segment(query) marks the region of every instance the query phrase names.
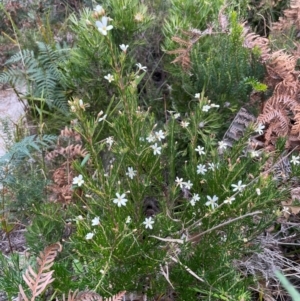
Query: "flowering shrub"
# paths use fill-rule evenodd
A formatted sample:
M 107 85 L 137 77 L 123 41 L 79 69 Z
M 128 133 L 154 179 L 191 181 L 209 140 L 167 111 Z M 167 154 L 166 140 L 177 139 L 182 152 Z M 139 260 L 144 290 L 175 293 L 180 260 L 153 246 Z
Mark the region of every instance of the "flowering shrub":
M 161 294 L 171 287 L 185 300 L 194 300 L 196 287 L 201 295 L 209 297 L 211 288 L 219 296 L 227 289 L 232 299 L 247 295 L 247 282 L 242 279 L 231 265 L 233 259 L 239 258 L 256 247 L 254 240 L 261 231 L 275 219 L 274 202 L 282 199 L 286 193 L 284 189 L 277 189 L 271 178 L 262 172 L 261 167 L 267 159 L 266 155 L 245 151 L 249 136 L 263 130 L 262 125 L 253 126 L 237 144 L 231 147 L 224 141 L 217 139 L 222 124 L 219 116 L 220 106 L 212 102 L 196 90 L 191 98 L 188 110 L 179 112 L 175 110 L 165 111 L 166 120 L 156 120 L 149 107 L 139 106 L 138 86 L 147 72 L 147 67 L 133 61 L 130 51 L 134 46 L 128 41 L 115 40 L 115 32 L 121 30 L 117 20 L 101 13 L 101 20 L 93 19 L 91 12 L 85 10 L 80 19 L 72 19 L 78 35 L 86 37 L 86 47 L 102 49 L 104 71 L 98 80 L 101 86 L 105 85 L 112 95 L 108 103 L 96 103 L 92 96 L 94 92 L 84 89 L 79 105 L 71 101 L 70 110 L 76 120 L 73 127 L 81 136 L 89 156 L 74 166 L 79 175 L 73 179 L 74 189 L 82 189 L 75 211 L 81 218 L 76 220 L 76 232 L 71 236 L 70 241 L 76 260 L 86 267 L 80 276 L 80 281 L 77 285 L 105 293 L 109 287 L 110 291 L 141 291 L 147 285 L 149 294 Z M 233 276 L 236 290 L 229 291 Z M 79 43 L 76 55 L 83 52 Z M 104 6 L 103 11 L 109 11 Z

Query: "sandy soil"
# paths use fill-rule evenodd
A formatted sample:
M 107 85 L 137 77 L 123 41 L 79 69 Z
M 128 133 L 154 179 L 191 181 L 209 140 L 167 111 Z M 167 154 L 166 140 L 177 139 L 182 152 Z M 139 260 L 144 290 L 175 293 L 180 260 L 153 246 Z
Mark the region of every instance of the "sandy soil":
M 0 88 L 0 119 L 3 120 L 8 120 L 11 125 L 11 129 L 13 133 L 15 129 L 15 126 L 24 114 L 24 108 L 23 104 L 19 101 L 13 89 L 9 89 L 1 90 Z M 0 124 L 0 156 L 1 156 L 6 153 L 5 152 L 5 139 L 8 139 L 7 138 L 3 132 L 3 126 L 4 125 Z

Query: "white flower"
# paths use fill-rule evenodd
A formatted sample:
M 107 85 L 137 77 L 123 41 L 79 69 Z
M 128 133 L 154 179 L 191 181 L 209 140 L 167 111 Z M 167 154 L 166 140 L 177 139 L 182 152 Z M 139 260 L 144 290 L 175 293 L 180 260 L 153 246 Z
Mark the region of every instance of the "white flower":
M 108 25 L 107 27 L 107 23 L 108 19 L 106 16 L 103 16 L 101 20 L 102 21 L 96 21 L 96 25 L 97 27 L 99 32 L 103 35 L 107 35 L 107 31 L 112 29 L 113 27 L 112 25 Z
M 134 20 L 138 22 L 142 22 L 144 19 L 144 15 L 141 13 L 139 12 L 135 14 L 134 19 Z
M 127 216 L 125 223 L 128 224 L 131 222 L 131 217 L 129 216 Z
M 198 155 L 205 155 L 204 148 L 205 147 L 197 146 L 198 147 L 194 150 L 196 151 L 200 154 Z
M 196 202 L 200 200 L 199 194 L 195 194 L 195 192 L 192 198 L 193 201 Z
M 221 149 L 224 149 L 224 151 L 227 147 L 228 146 L 226 142 L 222 141 L 220 141 L 219 143 L 218 141 L 219 149 L 223 150 Z
M 205 165 L 200 164 L 198 165 L 197 166 L 197 174 L 199 174 L 206 175 L 204 174 L 208 171 L 207 170 L 206 168 Z
M 212 198 L 209 196 L 207 196 L 208 201 L 204 204 L 207 206 L 211 206 L 212 208 L 213 209 L 219 205 L 216 203 L 218 200 L 218 198 L 215 194 Z
M 174 115 L 174 119 L 178 119 L 180 117 L 180 113 L 175 113 Z
M 155 132 L 155 136 L 158 141 L 162 141 L 160 140 L 165 139 L 165 135 L 163 131 L 161 130 L 157 131 L 159 132 Z
M 227 240 L 227 235 L 225 234 L 223 235 L 222 235 L 220 239 L 222 243 L 223 242 L 226 242 Z
M 100 218 L 99 217 L 95 217 L 92 221 L 92 226 L 96 226 L 100 224 Z
M 234 192 L 237 191 L 241 192 L 246 186 L 247 185 L 243 185 L 241 179 L 236 186 L 236 184 L 234 184 L 230 185 L 234 188 L 233 189 Z
M 111 74 L 107 74 L 109 75 L 104 76 L 105 79 L 109 81 L 110 84 L 114 79 L 114 78 Z
M 99 118 L 98 122 L 100 122 L 106 119 L 107 115 L 106 113 L 103 117 Z
M 153 222 L 152 217 L 149 217 L 148 219 L 147 217 L 143 223 L 144 224 L 146 229 L 149 228 L 149 229 L 153 229 L 152 224 L 154 224 L 154 220 Z
M 196 93 L 195 95 L 196 96 L 194 97 L 199 99 L 200 97 L 200 93 Z
M 213 103 L 210 104 L 211 108 L 219 108 L 220 106 L 221 105 L 217 105 Z
M 180 122 L 181 127 L 186 128 L 187 128 L 190 123 L 186 121 L 181 121 L 181 124 Z M 174 116 L 175 118 L 175 115 Z
M 186 189 L 190 190 L 193 185 L 190 181 L 189 179 L 188 182 L 183 182 L 183 184 Z
M 236 199 L 233 197 L 229 197 L 225 199 L 224 202 L 226 204 L 232 204 L 232 202 Z
M 191 206 L 195 206 L 196 202 L 194 199 L 191 199 L 190 202 Z
M 80 187 L 84 183 L 83 176 L 81 175 L 78 176 L 73 178 L 73 180 L 72 184 L 77 185 Z
M 184 182 L 183 183 L 183 178 L 180 178 L 176 177 L 175 182 L 176 182 L 176 186 L 180 186 L 180 188 L 183 188 Z
M 78 215 L 75 219 L 77 221 L 83 220 L 84 219 L 82 215 Z
M 260 135 L 264 134 L 263 133 L 263 131 L 265 127 L 263 124 L 259 123 L 255 129 L 255 133 L 256 132 Z
M 155 144 L 150 146 L 153 150 L 153 154 L 156 155 L 157 154 L 161 154 L 161 147 L 158 146 L 156 142 Z
M 101 5 L 96 5 L 95 9 L 93 10 L 100 15 L 106 14 L 105 13 L 105 11 Z
M 94 234 L 95 233 L 88 233 L 85 237 L 86 240 L 89 240 L 93 238 Z
M 200 122 L 198 125 L 199 128 L 204 128 L 205 124 L 205 122 Z
M 97 119 L 98 118 L 103 115 L 103 114 L 104 113 L 102 109 L 97 115 Z
M 151 133 L 150 133 L 148 137 L 145 139 L 150 143 L 151 143 L 156 141 L 156 136 Z
M 282 213 L 291 214 L 289 210 L 289 207 L 285 207 L 285 205 L 282 210 Z
M 126 175 L 131 179 L 135 178 L 133 177 L 136 176 L 137 171 L 135 169 L 134 171 L 132 167 L 128 167 L 128 172 L 126 172 Z
M 257 195 L 261 195 L 261 192 L 259 188 L 256 188 L 256 191 Z
M 140 72 L 141 70 L 145 72 L 147 71 L 147 67 L 145 66 L 143 66 L 139 63 L 136 64 L 136 65 L 139 69 Z
M 113 142 L 114 142 L 113 137 L 108 137 L 107 139 L 106 137 L 106 142 L 109 146 L 110 148 L 112 146 Z
M 299 165 L 300 163 L 299 159 L 300 161 L 300 157 L 298 156 L 292 156 L 292 160 L 291 158 L 290 162 L 295 165 Z
M 208 169 L 212 171 L 213 171 L 218 168 L 218 164 L 210 163 L 208 163 Z
M 120 49 L 125 53 L 126 53 L 127 49 L 129 46 L 129 45 L 128 45 L 123 44 L 119 45 Z
M 259 157 L 259 152 L 255 150 L 251 151 L 250 152 L 250 157 L 252 158 Z
M 210 105 L 204 105 L 202 109 L 202 111 L 207 112 L 208 112 L 211 107 Z
M 190 201 L 190 204 L 193 206 L 197 205 L 196 204 L 200 199 L 199 194 L 198 193 L 194 193 L 194 195 Z
M 123 206 L 121 205 L 126 206 L 126 202 L 129 201 L 124 197 L 127 196 L 123 193 L 121 196 L 119 193 L 116 193 L 117 198 L 113 200 L 113 203 L 117 204 L 118 208 L 119 207 Z
M 84 104 L 82 99 L 79 99 L 78 103 L 81 108 L 84 108 Z

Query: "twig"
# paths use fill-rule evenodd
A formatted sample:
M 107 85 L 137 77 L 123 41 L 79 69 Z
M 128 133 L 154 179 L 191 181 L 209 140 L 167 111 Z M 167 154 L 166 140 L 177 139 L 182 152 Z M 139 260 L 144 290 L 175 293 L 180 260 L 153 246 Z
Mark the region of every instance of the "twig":
M 289 245 L 300 246 L 300 244 L 298 243 L 287 243 L 277 242 L 278 245 Z
M 177 243 L 182 244 L 185 242 L 181 239 L 179 239 L 165 238 L 154 236 L 155 235 L 151 235 L 148 237 L 152 237 L 162 241 L 169 242 Z
M 196 235 L 187 240 L 187 241 L 192 240 L 194 241 L 195 240 L 201 236 L 219 228 L 220 228 L 228 224 L 232 223 L 236 221 L 244 218 L 250 216 L 263 213 L 261 212 L 263 211 L 254 211 L 256 212 L 249 213 L 238 217 L 227 221 L 214 227 Z
M 168 264 L 165 265 L 166 271 L 163 269 L 162 265 L 160 265 L 160 269 L 163 275 L 172 288 L 174 289 L 174 287 L 171 282 L 169 278 L 169 273 Z
M 170 259 L 174 261 L 176 263 L 177 263 L 183 267 L 184 267 L 184 269 L 194 277 L 200 281 L 202 282 L 206 282 L 201 278 L 189 268 L 185 265 L 183 264 L 178 260 L 172 256 L 170 256 Z

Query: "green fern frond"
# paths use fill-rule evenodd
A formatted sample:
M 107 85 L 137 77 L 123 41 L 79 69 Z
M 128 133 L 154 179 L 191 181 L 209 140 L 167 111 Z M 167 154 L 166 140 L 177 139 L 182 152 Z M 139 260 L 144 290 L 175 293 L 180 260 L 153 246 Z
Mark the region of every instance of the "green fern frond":
M 4 156 L 0 157 L 0 165 L 4 164 L 8 164 L 6 163 L 14 161 L 17 165 L 19 163 L 27 157 L 32 158 L 31 154 L 33 151 L 42 152 L 43 149 L 50 146 L 54 144 L 57 138 L 56 136 L 52 135 L 46 135 L 41 138 L 38 137 L 34 135 L 30 136 L 28 136 L 24 138 L 20 141 L 13 144 L 8 151 Z
M 34 56 L 34 52 L 26 49 L 24 49 L 14 55 L 9 59 L 7 60 L 5 64 L 8 65 L 14 64 L 19 62 L 23 60 L 25 61 L 25 60 L 29 58 L 33 58 Z
M 24 82 L 24 74 L 19 70 L 12 68 L 10 68 L 1 74 L 0 75 L 0 84 L 7 84 L 7 83 L 14 87 L 20 85 Z
M 38 53 L 35 55 L 33 51 L 23 50 L 11 57 L 6 63 L 6 65 L 12 65 L 18 63 L 17 67 L 11 66 L 0 75 L 0 83 L 4 84 L 7 83 L 16 88 L 19 85 L 23 85 L 27 82 L 27 86 L 31 88 L 30 92 L 33 99 L 44 99 L 50 109 L 54 108 L 57 109 L 63 113 L 68 114 L 68 109 L 67 100 L 65 94 L 65 88 L 62 84 L 65 82 L 63 73 L 60 69 L 60 64 L 65 60 L 70 49 L 62 47 L 58 44 L 54 47 L 53 47 L 42 42 L 37 42 L 38 49 Z

